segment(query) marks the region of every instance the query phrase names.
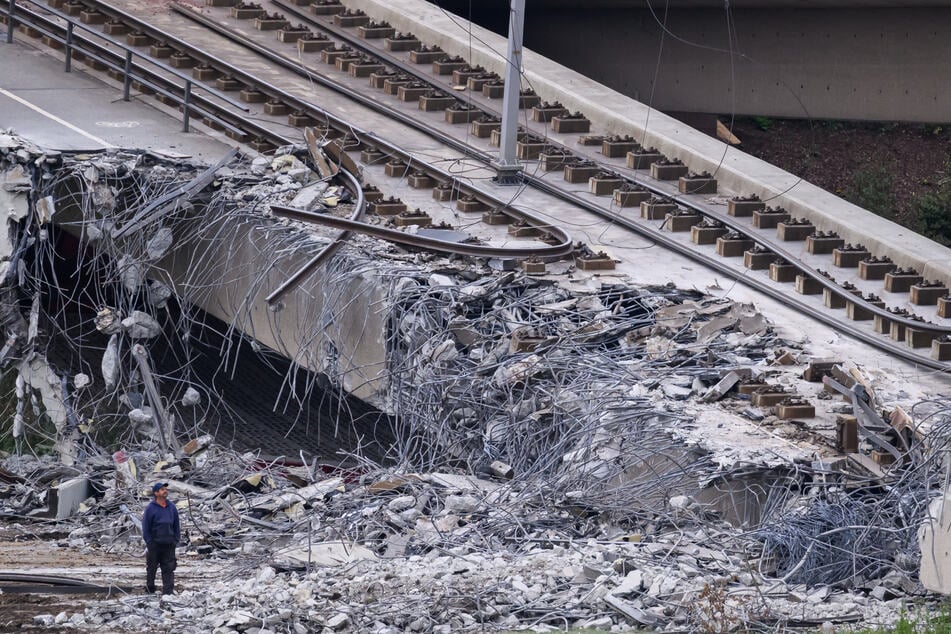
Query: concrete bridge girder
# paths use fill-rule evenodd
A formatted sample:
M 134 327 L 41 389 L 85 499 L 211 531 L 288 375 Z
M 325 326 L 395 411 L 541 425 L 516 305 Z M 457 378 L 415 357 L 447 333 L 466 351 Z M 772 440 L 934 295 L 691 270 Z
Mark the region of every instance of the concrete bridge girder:
M 268 221 L 222 226 L 232 221 L 223 221 L 206 228 L 206 234 L 220 236 L 173 253 L 158 266 L 170 274 L 178 295 L 309 370 L 330 375 L 349 393 L 381 409 L 386 409 L 385 340 L 388 332 L 387 323 L 386 286 L 372 266 L 359 266 L 342 253 L 304 279 L 298 287 L 285 294 L 278 305 L 269 307 L 264 298 L 313 257 L 313 252 L 303 249 L 282 253 L 278 259 L 262 230 Z M 347 285 L 340 285 L 335 276 L 328 274 L 328 267 L 349 272 Z M 199 280 L 193 273 L 193 258 L 198 252 L 205 267 Z

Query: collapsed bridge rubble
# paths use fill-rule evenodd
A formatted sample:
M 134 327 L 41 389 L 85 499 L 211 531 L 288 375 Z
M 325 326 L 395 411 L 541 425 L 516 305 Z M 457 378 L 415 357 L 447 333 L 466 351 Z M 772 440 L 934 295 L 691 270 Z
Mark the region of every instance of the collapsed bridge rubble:
M 285 147 L 273 158 L 229 156 L 210 168 L 142 151 L 44 152 L 9 133 L 0 136 L 0 203 L 8 212 L 0 301 L 4 398 L 0 440 L 7 451 L 0 474 L 0 514 L 9 524 L 42 537 L 45 517 L 76 547 L 137 555 L 141 544 L 135 520 L 148 481 L 169 481 L 187 525 L 186 561 L 230 570 L 230 578 L 190 586 L 161 604 L 159 627 L 172 631 L 310 631 L 317 627 L 374 632 L 595 628 L 691 629 L 894 622 L 908 597 L 926 596 L 919 578 L 919 531 L 942 492 L 951 408 L 940 396 L 923 400 L 865 367 L 811 359 L 802 342 L 786 339 L 754 306 L 671 286 L 639 286 L 622 275 L 585 273 L 566 262 L 550 263 L 544 276 L 511 270 L 501 261 L 410 250 L 357 234 L 276 304 L 263 299 L 335 239 L 335 234 L 270 214 L 272 204 L 350 217 L 355 199 L 333 175 L 322 175 L 308 148 Z M 291 414 L 287 427 L 241 417 L 220 388 L 244 356 L 289 360 L 276 391 L 245 384 L 242 397 Z M 154 617 L 146 597 L 89 602 L 73 624 L 137 630 Z M 304 429 L 304 443 L 282 455 L 222 441 L 239 424 L 280 436 Z M 331 416 L 312 421 L 308 398 L 332 399 Z M 362 420 L 353 395 L 386 414 Z M 54 615 L 38 615 L 37 624 L 56 624 Z M 882 447 L 901 448 L 896 461 Z

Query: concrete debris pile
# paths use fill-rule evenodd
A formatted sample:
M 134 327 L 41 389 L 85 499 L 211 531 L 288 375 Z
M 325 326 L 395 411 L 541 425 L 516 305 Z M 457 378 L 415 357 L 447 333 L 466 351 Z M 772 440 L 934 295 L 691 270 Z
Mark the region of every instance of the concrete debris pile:
M 345 213 L 352 206 L 349 191 L 305 166 L 306 148 L 288 147 L 269 159 L 244 160 L 231 153 L 210 167 L 142 151 L 112 149 L 98 152 L 64 153 L 43 151 L 8 132 L 0 134 L 0 208 L 6 209 L 10 232 L 0 242 L 0 320 L 3 330 L 0 365 L 17 367 L 17 418 L 13 434 L 17 443 L 27 442 L 25 432 L 52 437 L 65 462 L 75 460 L 87 438 L 98 435 L 144 443 L 156 441 L 163 449 L 175 444 L 174 433 L 183 419 L 201 421 L 214 414 L 215 402 L 203 402 L 193 394 L 213 394 L 215 376 L 195 376 L 191 369 L 196 330 L 209 327 L 193 308 L 230 282 L 207 245 L 245 243 L 248 236 L 228 235 L 227 231 L 266 229 L 272 264 L 259 271 L 254 291 L 259 291 L 279 254 L 292 252 L 303 258 L 319 249 L 330 238 L 268 217 L 269 204 L 298 204 L 306 208 Z M 163 376 L 161 385 L 149 379 L 162 360 L 180 370 Z M 231 343 L 221 351 L 222 368 L 235 361 Z M 43 428 L 38 420 L 49 418 L 53 428 Z M 239 301 L 253 303 L 253 294 Z
M 420 440 L 400 458 L 424 469 L 457 461 L 477 470 L 498 459 L 522 474 L 554 474 L 580 470 L 598 480 L 611 479 L 609 464 L 620 464 L 629 447 L 640 446 L 638 461 L 642 461 L 653 439 L 682 424 L 679 407 L 666 402 L 701 394 L 738 367 L 765 366 L 778 340 L 764 323 L 750 329 L 735 327 L 751 309 L 670 287 L 639 289 L 622 283 L 596 285 L 583 292 L 571 292 L 553 281 L 511 273 L 473 279 L 472 269 L 439 272 L 394 280 L 390 323 L 394 324 L 387 351 L 395 410 Z
M 905 578 L 889 575 L 870 593 L 833 586 L 788 583 L 757 572 L 764 562 L 739 530 L 706 514 L 693 500 L 677 498 L 656 509 L 653 521 L 642 525 L 616 522 L 570 500 L 545 500 L 549 493 L 530 483 L 496 477 L 474 477 L 446 472 L 421 474 L 379 469 L 325 474 L 311 467 L 268 464 L 251 455 L 237 455 L 200 439 L 174 461 L 147 451 L 126 458 L 136 466 L 137 481 L 128 481 L 129 469 L 101 464 L 81 476 L 89 480 L 89 497 L 54 526 L 64 546 L 74 551 L 125 553 L 135 563 L 143 550 L 136 522 L 149 480 L 166 479 L 181 511 L 186 544 L 180 557 L 180 592 L 172 597 L 133 596 L 89 602 L 72 624 L 93 630 L 204 632 L 307 632 L 322 629 L 350 632 L 560 630 L 564 628 L 698 630 L 715 625 L 718 631 L 751 626 L 817 626 L 823 623 L 885 623 L 895 621 L 911 588 Z M 5 461 L 0 512 L 21 522 L 30 503 L 22 494 L 77 475 L 43 461 L 11 457 Z M 57 626 L 50 615 L 37 615 L 36 623 Z
M 10 455 L 0 473 L 0 514 L 22 526 L 51 520 L 71 547 L 127 554 L 132 561 L 142 553 L 137 521 L 149 481 L 168 481 L 185 521 L 183 592 L 168 599 L 138 596 L 89 604 L 80 619 L 90 628 L 187 632 L 450 631 L 587 628 L 727 631 L 733 628 L 891 622 L 906 598 L 920 594 L 918 531 L 947 474 L 941 459 L 951 431 L 951 404 L 940 399 L 902 419 L 898 396 L 888 402 L 894 424 L 882 434 L 847 440 L 849 425 L 885 422 L 869 376 L 845 363 L 811 363 L 801 345 L 783 339 L 755 307 L 669 286 L 640 288 L 623 276 L 584 273 L 568 262 L 549 263 L 543 277 L 514 272 L 503 262 L 413 252 L 356 235 L 308 281 L 271 303 L 268 293 L 297 276 L 335 235 L 269 216 L 271 203 L 350 215 L 350 193 L 307 166 L 305 149 L 290 148 L 267 160 L 230 157 L 205 168 L 141 152 L 114 151 L 77 155 L 47 154 L 0 134 L 1 205 L 9 210 L 11 229 L 0 284 L 0 320 L 5 330 L 0 362 L 11 378 Z M 392 438 L 373 428 L 345 451 L 346 468 L 322 466 L 302 453 L 299 465 L 226 450 L 209 435 L 228 420 L 215 381 L 235 362 L 240 339 L 249 339 L 251 355 L 272 349 L 292 361 L 284 386 L 267 407 L 293 409 L 315 376 L 394 415 Z M 199 373 L 194 352 L 210 322 L 197 318 L 198 308 L 223 315 L 217 369 Z M 332 427 L 355 426 L 341 407 Z M 822 378 L 835 377 L 845 391 L 834 395 Z M 199 577 L 204 565 L 219 571 L 212 579 Z M 313 373 L 295 385 L 299 365 Z M 38 625 L 66 620 L 39 614 Z
M 869 588 L 886 575 L 897 576 L 910 588 L 920 559 L 917 531 L 944 473 L 940 455 L 947 438 L 946 419 L 932 414 L 929 439 L 919 438 L 902 467 L 886 472 L 867 461 L 850 460 L 832 450 L 835 439 L 780 420 L 769 409 L 750 407 L 750 392 L 736 392 L 741 383 L 764 385 L 782 395 L 784 382 L 827 402 L 832 416 L 859 407 L 834 402 L 810 373 L 830 372 L 844 380 L 863 375 L 846 364 L 800 365 L 793 343 L 779 339 L 764 318 L 749 307 L 668 288 L 635 289 L 624 285 L 599 285 L 577 293 L 549 281 L 510 274 L 475 279 L 470 270 L 453 276 L 447 267 L 440 273 L 395 281 L 390 360 L 396 411 L 414 434 L 401 448 L 400 459 L 425 470 L 461 464 L 478 473 L 496 473 L 500 464 L 563 499 L 624 521 L 652 521 L 658 508 L 674 500 L 688 500 L 707 514 L 748 528 L 765 553 L 762 570 L 808 585 L 840 583 Z M 798 446 L 773 442 L 753 447 L 764 431 L 750 425 L 734 438 L 725 428 L 743 419 L 781 427 Z M 717 441 L 722 436 L 740 446 L 725 447 Z

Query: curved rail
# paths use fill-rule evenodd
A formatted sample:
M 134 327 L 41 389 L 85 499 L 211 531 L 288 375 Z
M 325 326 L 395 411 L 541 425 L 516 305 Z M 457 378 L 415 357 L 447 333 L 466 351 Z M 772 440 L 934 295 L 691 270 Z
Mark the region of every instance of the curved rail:
M 270 305 L 276 304 L 290 289 L 294 287 L 307 275 L 336 252 L 350 234 L 350 230 L 344 229 L 339 232 L 337 236 L 319 252 L 266 297 L 265 301 Z M 354 211 L 350 218 L 350 222 L 358 222 L 365 215 L 366 203 L 364 194 L 357 177 L 342 168 L 337 174 L 343 174 L 357 197 Z M 312 131 L 307 130 L 312 135 Z
M 459 255 L 493 258 L 558 258 L 570 254 L 574 248 L 568 235 L 561 231 L 561 240 L 559 244 L 542 248 L 536 247 L 497 247 L 448 241 L 418 235 L 408 234 L 401 231 L 358 222 L 325 214 L 321 214 L 272 204 L 271 209 L 277 215 L 288 218 L 361 233 L 399 244 Z
M 330 78 L 314 72 L 299 62 L 261 45 L 199 13 L 186 5 L 172 4 L 174 11 L 210 28 L 230 39 L 280 65 L 342 94 L 376 111 L 409 125 L 471 158 L 490 164 L 493 159 L 491 155 L 472 146 Z M 804 273 L 837 295 L 873 314 L 907 327 L 940 335 L 951 335 L 951 327 L 918 321 L 897 315 L 875 305 L 824 276 L 775 242 L 750 232 L 748 227 L 726 215 L 669 192 L 649 180 L 632 176 L 630 182 L 713 219 L 759 244 L 766 246 L 770 251 L 792 263 Z M 421 81 L 432 82 L 427 76 L 391 57 L 381 58 L 382 51 L 369 46 L 350 36 L 344 37 L 338 32 L 277 0 L 271 2 L 327 33 L 331 33 L 355 47 L 389 65 L 397 66 Z M 578 197 L 531 174 L 525 173 L 522 178 L 527 182 L 567 201 L 577 202 Z M 663 242 L 663 232 L 631 223 L 623 225 L 628 229 L 646 237 Z M 703 264 L 710 264 L 714 259 L 689 248 L 677 251 Z M 616 221 L 617 215 L 599 206 L 584 205 L 587 209 L 608 220 Z M 392 151 L 393 146 L 372 133 L 361 131 L 361 136 L 373 139 L 374 144 Z M 745 283 L 747 277 L 733 270 L 717 268 L 732 278 Z M 578 153 L 555 141 L 548 141 L 550 145 L 563 149 L 574 157 Z M 874 336 L 866 340 L 891 349 L 891 345 Z M 824 321 L 830 325 L 845 324 L 841 319 L 832 317 Z M 598 163 L 607 171 L 618 172 L 617 166 Z M 923 355 L 912 353 L 912 358 L 921 359 Z M 791 297 L 786 293 L 779 292 L 780 297 Z M 948 368 L 948 364 L 941 362 L 941 368 Z M 435 90 L 443 89 L 433 84 Z
M 820 310 L 794 298 L 790 293 L 780 290 L 763 280 L 756 280 L 687 245 L 681 244 L 656 229 L 621 218 L 617 214 L 533 175 L 525 175 L 525 181 L 531 185 L 647 237 L 800 310 L 821 321 L 897 356 L 942 371 L 951 370 L 951 364 L 937 361 L 856 327 L 825 310 Z M 635 176 L 627 180 L 714 219 L 790 262 L 806 275 L 834 294 L 872 314 L 909 328 L 938 335 L 951 335 L 951 328 L 906 318 L 874 305 L 827 278 L 773 241 L 751 233 L 748 227 L 723 214 L 669 192 L 650 181 L 639 179 Z M 490 164 L 492 159 L 489 153 L 476 149 L 465 142 L 328 78 L 313 72 L 300 63 L 233 33 L 205 19 L 206 25 L 275 62 L 435 138 L 464 155 Z M 215 64 L 256 87 L 261 87 L 287 103 L 301 106 L 327 120 L 329 126 L 348 134 L 357 134 L 363 140 L 369 140 L 392 155 L 408 159 L 407 164 L 417 166 L 444 182 L 450 182 L 484 202 L 501 207 L 505 204 L 465 185 L 438 169 L 421 163 L 394 145 L 367 131 L 362 130 L 313 105 L 242 72 L 220 59 Z M 98 0 L 83 0 L 86 4 L 100 8 L 104 13 L 125 16 L 137 28 L 144 26 L 166 41 L 178 40 Z M 545 221 L 507 207 L 504 213 L 524 219 L 533 226 L 549 226 Z M 194 48 L 179 40 L 185 52 L 199 59 L 208 53 L 193 54 Z M 193 12 L 173 7 L 178 12 L 200 22 L 204 19 Z M 365 51 L 380 59 L 381 51 L 364 46 Z M 602 164 L 608 171 L 619 172 L 617 166 Z M 395 65 L 391 59 L 385 58 L 385 63 Z M 313 24 L 323 29 L 323 25 L 309 20 Z M 578 154 L 569 150 L 572 157 Z
M 466 185 L 447 172 L 420 161 L 394 144 L 389 142 L 370 131 L 354 125 L 311 102 L 295 96 L 272 84 L 244 71 L 225 60 L 162 31 L 130 14 L 98 0 L 83 0 L 84 4 L 126 23 L 134 29 L 161 41 L 174 43 L 177 48 L 197 60 L 222 70 L 227 74 L 317 119 L 325 119 L 329 127 L 364 141 L 368 140 L 391 155 L 405 160 L 409 168 L 420 169 L 441 182 L 451 182 L 461 193 L 473 196 L 493 208 L 504 209 L 508 215 L 521 220 L 538 229 L 550 229 L 550 225 L 544 220 L 524 211 L 507 208 L 506 203 Z M 339 83 L 317 74 L 312 73 L 300 66 L 295 71 L 303 70 L 308 78 L 377 110 L 410 126 L 419 126 L 419 121 L 377 102 Z M 477 151 L 464 152 L 480 160 L 486 160 L 485 154 Z M 451 136 L 445 135 L 437 140 L 449 144 L 453 140 Z M 244 46 L 251 46 L 254 42 L 242 38 L 237 42 Z M 454 143 L 450 146 L 459 151 L 469 147 L 462 144 Z M 205 21 L 206 26 L 214 29 L 214 22 Z M 252 49 L 261 54 L 265 53 L 266 49 Z M 292 62 L 284 57 L 283 63 Z M 228 35 L 233 38 L 241 36 Z

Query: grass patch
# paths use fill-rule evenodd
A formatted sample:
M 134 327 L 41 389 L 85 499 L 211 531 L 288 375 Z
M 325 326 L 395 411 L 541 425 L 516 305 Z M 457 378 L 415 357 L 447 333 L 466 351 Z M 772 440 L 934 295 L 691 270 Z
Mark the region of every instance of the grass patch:
M 916 221 L 916 229 L 922 234 L 946 246 L 951 246 L 951 159 L 945 164 L 945 173 L 938 183 L 935 190 L 925 193 L 915 201 L 914 206 Z
M 916 220 L 917 229 L 920 233 L 945 246 L 951 246 L 951 192 L 945 187 L 936 192 L 928 193 L 919 198 L 915 204 Z
M 883 166 L 872 166 L 861 169 L 853 174 L 849 187 L 844 197 L 853 203 L 886 218 L 892 218 L 895 203 L 893 191 L 894 179 L 891 172 Z

